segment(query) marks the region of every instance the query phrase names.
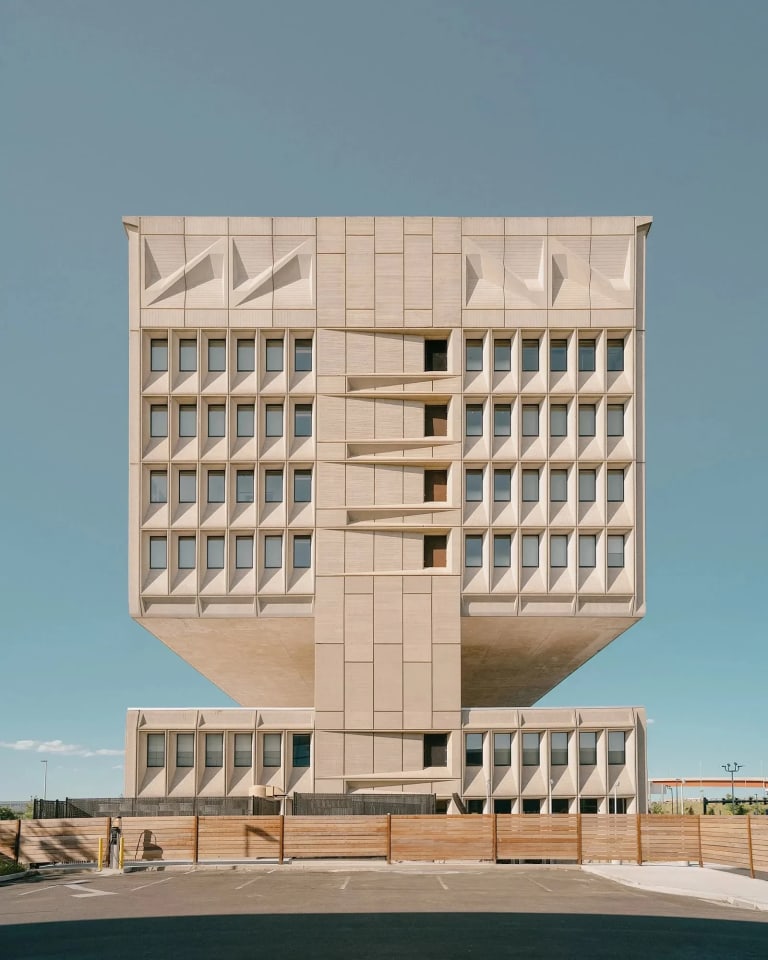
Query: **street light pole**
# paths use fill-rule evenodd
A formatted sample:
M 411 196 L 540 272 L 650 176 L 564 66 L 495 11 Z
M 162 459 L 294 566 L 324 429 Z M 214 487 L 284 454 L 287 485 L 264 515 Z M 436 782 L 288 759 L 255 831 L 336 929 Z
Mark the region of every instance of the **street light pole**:
M 732 815 L 735 815 L 735 793 L 734 780 L 735 774 L 743 765 L 735 762 L 731 762 L 726 764 L 721 765 L 724 770 L 731 775 L 732 787 Z
M 47 801 L 47 771 L 48 759 L 39 761 L 44 765 L 44 795 L 43 799 Z

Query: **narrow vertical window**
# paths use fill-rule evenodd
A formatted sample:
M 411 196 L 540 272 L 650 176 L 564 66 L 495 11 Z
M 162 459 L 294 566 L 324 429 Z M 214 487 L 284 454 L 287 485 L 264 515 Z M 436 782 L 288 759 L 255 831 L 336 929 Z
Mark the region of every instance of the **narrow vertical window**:
M 149 733 L 146 739 L 146 764 L 148 768 L 165 767 L 165 734 L 161 733 Z
M 623 568 L 625 565 L 625 535 L 608 535 L 607 540 L 607 564 L 609 568 Z
M 511 733 L 505 732 L 498 732 L 494 734 L 494 766 L 502 766 L 506 767 L 511 766 Z
M 578 408 L 578 424 L 580 437 L 594 437 L 596 432 L 596 408 L 594 404 L 580 404 Z
M 465 412 L 465 430 L 466 436 L 482 436 L 483 430 L 483 409 L 482 404 L 467 404 Z
M 255 369 L 255 345 L 252 339 L 239 338 L 237 341 L 237 372 L 253 372 Z
M 293 474 L 293 499 L 295 503 L 302 503 L 311 502 L 312 496 L 312 469 L 296 469 Z
M 282 567 L 282 535 L 268 535 L 264 537 L 264 565 L 266 569 L 276 569 Z
M 179 372 L 193 372 L 197 370 L 197 341 L 194 339 L 181 339 L 179 342 Z
M 194 569 L 196 565 L 196 540 L 195 536 L 179 536 L 177 544 L 177 552 L 178 570 L 184 570 Z
M 209 470 L 207 476 L 207 503 L 225 503 L 225 470 Z
M 596 368 L 596 347 L 594 339 L 579 340 L 578 352 L 579 350 L 579 372 L 594 372 Z
M 307 569 L 311 567 L 311 535 L 295 535 L 293 538 L 293 565 L 294 569 Z
M 525 437 L 539 436 L 539 404 L 524 404 L 522 410 L 522 435 Z
M 150 348 L 150 370 L 153 372 L 164 372 L 168 370 L 168 339 L 156 339 L 152 338 Z
M 294 408 L 294 437 L 312 437 L 312 404 L 296 404 Z
M 578 493 L 580 502 L 594 502 L 596 498 L 596 469 L 580 469 L 578 475 Z
M 197 432 L 197 409 L 196 404 L 181 404 L 178 409 L 178 429 L 179 437 L 184 438 L 195 437 Z
M 538 469 L 528 469 L 522 471 L 522 498 L 523 502 L 538 502 L 540 497 L 539 492 L 539 480 L 540 474 Z
M 469 502 L 475 502 L 482 501 L 483 497 L 483 473 L 482 469 L 468 469 L 465 474 L 465 500 Z
M 167 503 L 167 473 L 164 469 L 163 471 L 150 471 L 150 503 Z
M 563 469 L 552 469 L 550 472 L 550 501 L 554 503 L 567 501 L 567 470 Z
M 507 502 L 511 500 L 511 469 L 500 468 L 494 470 L 494 501 L 499 502 Z
M 282 763 L 281 755 L 282 751 L 282 735 L 279 733 L 264 733 L 262 740 L 262 763 L 265 768 L 279 768 Z
M 624 370 L 624 340 L 620 338 L 616 339 L 609 339 L 607 347 L 607 370 L 610 372 L 618 372 Z
M 307 768 L 310 766 L 311 754 L 311 734 L 293 734 L 292 741 L 292 766 L 295 768 Z
M 190 733 L 178 733 L 176 736 L 176 768 L 190 768 L 194 766 L 194 734 Z
M 212 339 L 208 341 L 208 372 L 222 372 L 226 370 L 226 339 Z
M 594 766 L 597 762 L 597 733 L 594 731 L 579 731 L 579 765 Z
M 207 536 L 207 568 L 210 570 L 218 570 L 224 568 L 224 536 Z
M 555 534 L 550 536 L 550 567 L 554 569 L 563 568 L 567 567 L 567 544 L 568 540 L 567 535 Z
M 591 569 L 596 567 L 596 534 L 580 534 L 578 543 L 579 563 L 579 567 L 583 569 Z
M 623 765 L 626 761 L 626 731 L 608 731 L 608 763 L 611 765 Z
M 265 435 L 268 437 L 283 437 L 283 404 L 267 404 L 265 410 Z
M 205 735 L 205 766 L 211 768 L 219 768 L 223 766 L 223 733 L 209 733 Z
M 550 372 L 563 372 L 567 370 L 567 339 L 556 339 L 550 341 Z
M 236 549 L 236 569 L 252 569 L 254 562 L 254 540 L 252 536 L 237 536 L 235 545 Z
M 178 495 L 179 503 L 196 503 L 196 470 L 183 470 L 179 472 L 178 483 Z
M 236 476 L 236 502 L 241 503 L 252 503 L 254 500 L 254 470 L 238 470 Z
M 625 498 L 624 487 L 625 474 L 623 469 L 609 469 L 607 472 L 607 498 L 608 502 L 623 502 Z
M 208 408 L 208 438 L 220 438 L 225 436 L 225 429 L 226 409 L 224 404 L 211 404 Z
M 483 343 L 482 339 L 467 339 L 465 346 L 465 371 L 472 372 L 482 371 L 483 367 Z
M 149 542 L 149 563 L 150 569 L 159 570 L 167 568 L 167 542 L 165 536 L 152 536 Z
M 511 339 L 498 339 L 494 341 L 494 371 L 499 372 L 509 372 L 511 369 Z
M 540 762 L 540 733 L 524 732 L 522 735 L 522 758 L 523 766 L 538 766 Z
M 252 733 L 236 733 L 234 736 L 234 767 L 252 767 Z
M 168 436 L 168 409 L 166 404 L 153 404 L 150 408 L 150 436 L 153 438 L 163 438 Z
M 567 435 L 567 404 L 552 404 L 550 407 L 550 437 L 563 437 Z
M 537 568 L 539 565 L 539 535 L 526 534 L 522 536 L 522 564 L 523 568 Z
M 493 564 L 495 568 L 509 568 L 511 565 L 511 535 L 507 534 L 495 534 L 493 538 Z
M 550 762 L 551 766 L 567 766 L 568 762 L 568 733 L 559 731 L 550 733 Z
M 301 338 L 294 341 L 294 371 L 297 373 L 308 372 L 312 370 L 312 339 Z
M 265 367 L 267 372 L 281 372 L 284 368 L 284 362 L 283 358 L 284 350 L 284 343 L 283 339 L 272 338 L 265 341 Z
M 469 568 L 477 568 L 482 566 L 483 539 L 482 535 L 469 534 L 465 536 L 465 566 Z
M 482 767 L 483 763 L 483 733 L 467 733 L 465 736 L 465 767 Z
M 523 372 L 535 372 L 539 370 L 539 339 L 524 339 L 522 346 L 522 368 Z
M 511 436 L 511 404 L 494 404 L 494 436 L 501 437 L 506 437 Z
M 254 423 L 255 419 L 254 410 L 254 404 L 237 404 L 236 423 L 237 436 L 240 438 L 254 437 Z
M 625 412 L 623 404 L 609 404 L 607 410 L 607 435 L 610 437 L 620 437 L 624 435 L 624 414 Z

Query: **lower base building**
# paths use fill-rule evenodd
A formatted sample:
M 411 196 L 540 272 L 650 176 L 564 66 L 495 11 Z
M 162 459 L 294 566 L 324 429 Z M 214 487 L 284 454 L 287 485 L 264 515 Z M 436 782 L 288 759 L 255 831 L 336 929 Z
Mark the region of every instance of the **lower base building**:
M 463 709 L 460 730 L 422 733 L 396 731 L 352 732 L 315 730 L 313 709 L 130 709 L 127 716 L 126 797 L 273 797 L 282 801 L 281 811 L 291 813 L 293 794 L 320 793 L 434 794 L 438 813 L 643 813 L 647 810 L 646 721 L 643 708 L 589 708 Z

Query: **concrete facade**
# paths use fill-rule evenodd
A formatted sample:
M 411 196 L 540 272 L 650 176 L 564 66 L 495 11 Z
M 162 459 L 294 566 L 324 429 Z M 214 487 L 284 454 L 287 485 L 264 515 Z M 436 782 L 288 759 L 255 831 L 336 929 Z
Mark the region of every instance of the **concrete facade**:
M 236 700 L 286 739 L 297 725 L 312 732 L 311 768 L 297 778 L 281 767 L 279 789 L 339 792 L 349 789 L 428 790 L 439 794 L 496 795 L 491 767 L 465 780 L 461 731 L 472 732 L 477 710 L 510 708 L 483 720 L 483 751 L 490 751 L 497 724 L 515 738 L 526 715 L 547 738 L 550 711 L 517 711 L 528 707 L 641 617 L 645 611 L 643 374 L 644 368 L 644 266 L 649 217 L 579 218 L 248 218 L 125 218 L 129 243 L 130 393 L 130 615 Z M 160 780 L 130 758 L 161 713 L 129 714 L 128 794 L 159 788 Z M 424 734 L 446 734 L 450 777 L 426 777 L 422 754 Z M 597 725 L 604 734 L 616 723 L 632 738 L 643 724 L 641 710 L 604 716 Z M 195 790 L 241 788 L 241 780 L 202 774 L 194 780 Z M 632 760 L 632 798 L 645 777 L 643 760 Z M 577 733 L 579 710 L 552 726 Z M 267 786 L 255 759 L 248 787 Z M 522 767 L 509 795 L 524 796 Z M 608 804 L 610 771 L 606 768 L 600 802 Z M 175 775 L 166 769 L 163 790 L 175 790 Z M 578 774 L 567 796 L 580 796 Z

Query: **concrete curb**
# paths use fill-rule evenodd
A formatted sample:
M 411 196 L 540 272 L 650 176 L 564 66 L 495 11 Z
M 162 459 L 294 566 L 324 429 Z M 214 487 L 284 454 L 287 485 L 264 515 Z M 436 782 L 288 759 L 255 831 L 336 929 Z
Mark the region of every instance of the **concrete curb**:
M 31 869 L 26 869 L 24 871 L 8 875 L 0 876 L 0 884 L 10 883 L 21 879 L 36 873 L 36 871 Z
M 763 912 L 768 912 L 768 903 L 742 897 L 738 897 L 712 891 L 705 891 L 643 882 L 625 877 L 621 877 L 602 872 L 596 869 L 584 868 L 585 870 L 603 878 L 629 887 L 667 895 L 680 896 L 712 902 L 718 902 L 741 908 L 752 909 Z

